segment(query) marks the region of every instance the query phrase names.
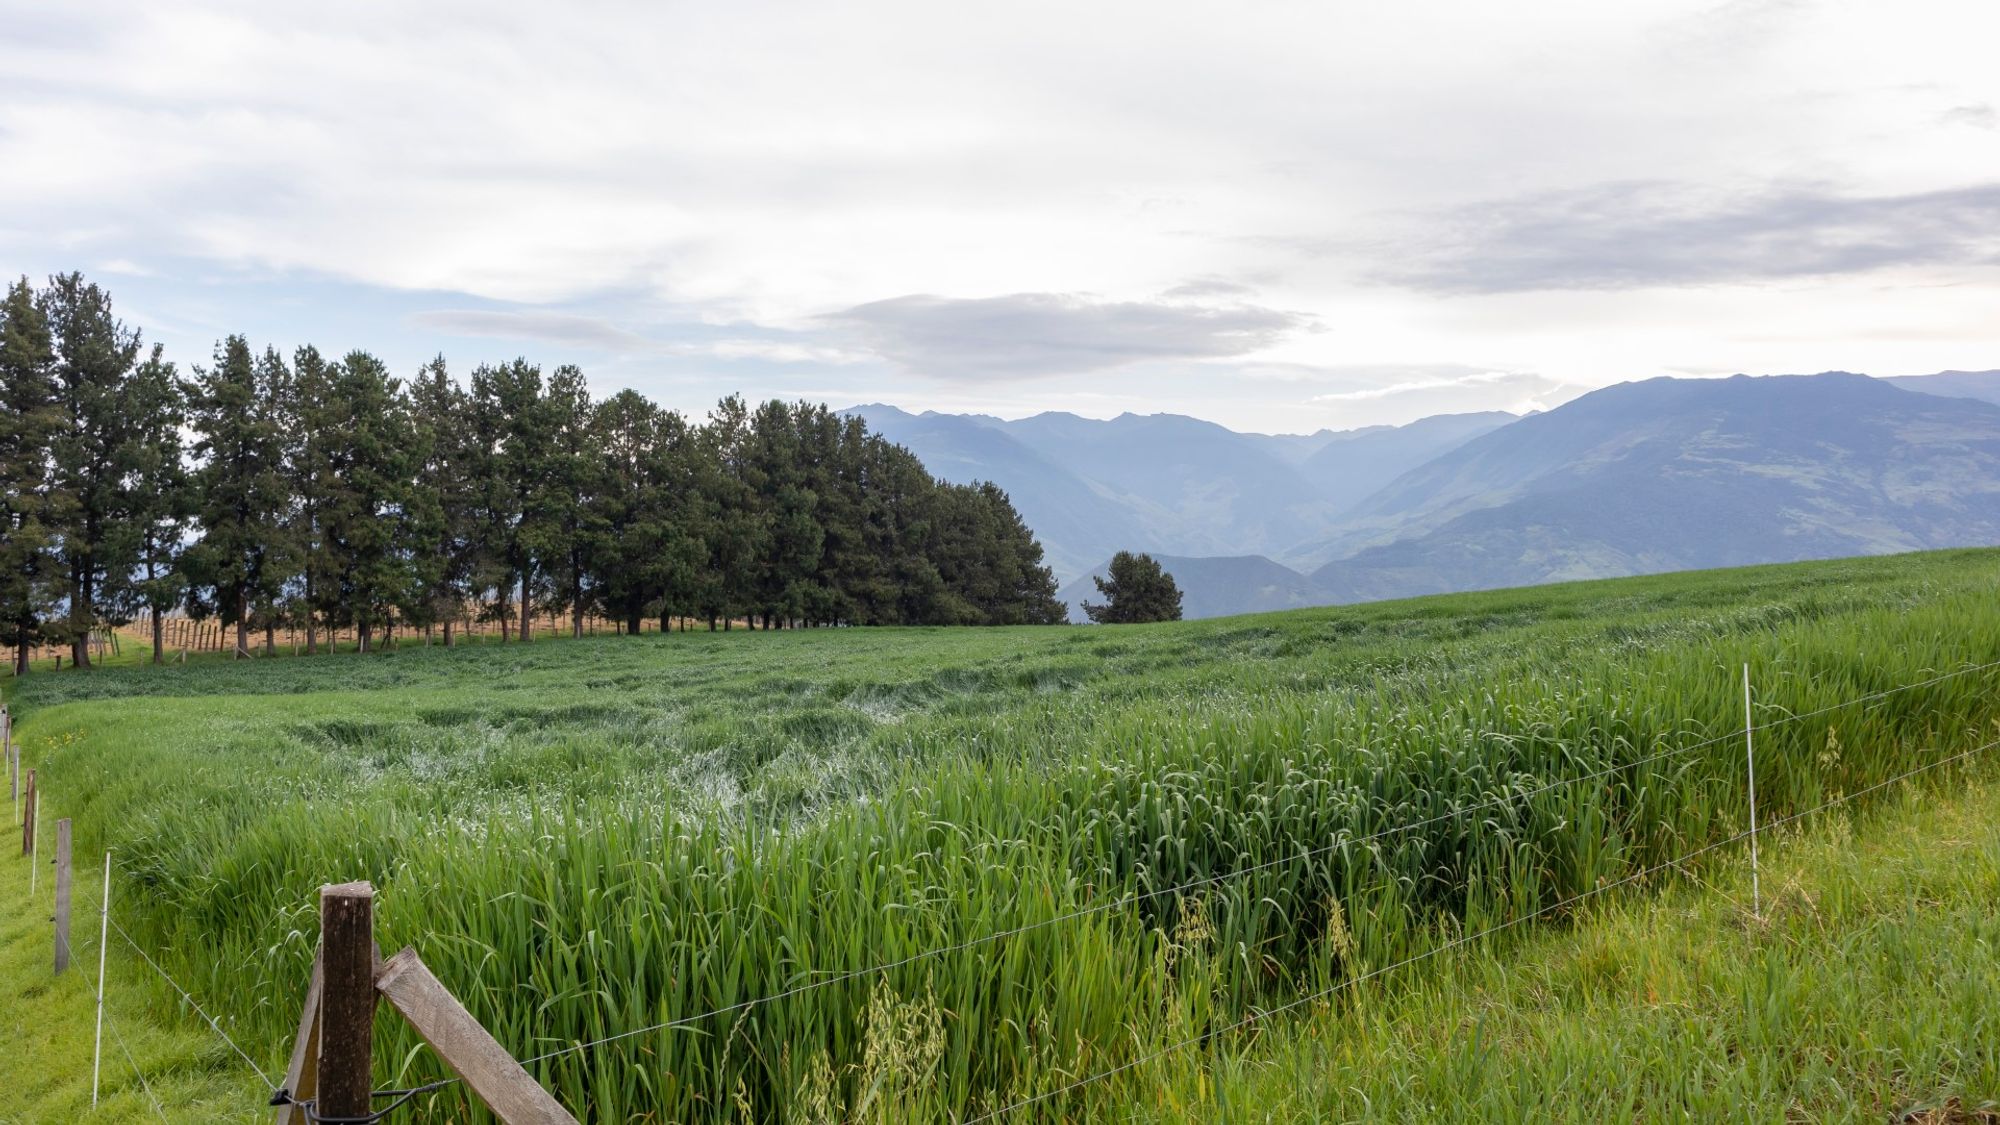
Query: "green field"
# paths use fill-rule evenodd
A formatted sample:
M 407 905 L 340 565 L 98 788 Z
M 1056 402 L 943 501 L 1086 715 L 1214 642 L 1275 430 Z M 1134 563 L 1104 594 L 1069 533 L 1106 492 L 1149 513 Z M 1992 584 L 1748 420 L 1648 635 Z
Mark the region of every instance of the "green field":
M 963 1119 L 1046 1094 L 1007 1119 L 1217 1116 L 1231 1097 L 1305 1119 L 1368 1116 L 1330 1076 L 1372 1042 L 1344 1025 L 1398 995 L 1391 977 L 1244 1032 L 1208 1033 L 1483 928 L 1530 915 L 1738 833 L 1746 822 L 1740 667 L 1750 664 L 1758 698 L 1760 815 L 1797 812 L 1994 737 L 2000 668 L 1960 674 L 1856 706 L 1846 702 L 2000 659 L 2000 552 L 1967 551 L 1594 583 L 1161 626 L 693 633 L 32 676 L 8 689 L 53 814 L 75 817 L 80 855 L 116 848 L 122 921 L 272 1072 L 281 1069 L 312 954 L 318 884 L 373 879 L 384 950 L 411 943 L 504 1044 L 523 1057 L 670 1020 L 689 1022 L 534 1063 L 535 1074 L 586 1120 Z M 385 1017 L 376 1073 L 383 1086 L 434 1078 L 439 1064 Z M 1958 1092 L 1944 1077 L 1852 1093 L 1842 1110 Z M 457 1120 L 469 1112 L 448 1092 L 419 1105 L 413 1119 Z M 1065 1087 L 1193 1038 L 1206 1040 L 1101 1081 Z M 1993 1096 L 1991 1065 L 1965 1074 L 1966 1096 Z M 1733 848 L 1691 869 L 1720 880 Z M 1616 1054 L 1576 1057 L 1617 1071 Z

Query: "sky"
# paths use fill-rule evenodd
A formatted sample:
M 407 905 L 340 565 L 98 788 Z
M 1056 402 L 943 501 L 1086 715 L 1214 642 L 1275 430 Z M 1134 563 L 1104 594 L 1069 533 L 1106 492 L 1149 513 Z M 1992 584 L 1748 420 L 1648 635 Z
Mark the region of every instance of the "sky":
M 1359 2 L 667 4 L 73 2 L 0 0 L 0 276 L 79 270 L 111 290 L 120 313 L 183 365 L 205 362 L 219 337 L 377 353 L 404 374 L 441 352 L 457 373 L 510 358 L 580 364 L 599 393 L 629 386 L 695 416 L 726 394 L 998 414 L 1178 412 L 1264 433 L 1346 428 L 1467 410 L 1548 408 L 1593 388 L 1640 377 L 1851 370 L 1886 375 L 2000 367 L 2000 6 L 1975 0 L 1363 4 Z

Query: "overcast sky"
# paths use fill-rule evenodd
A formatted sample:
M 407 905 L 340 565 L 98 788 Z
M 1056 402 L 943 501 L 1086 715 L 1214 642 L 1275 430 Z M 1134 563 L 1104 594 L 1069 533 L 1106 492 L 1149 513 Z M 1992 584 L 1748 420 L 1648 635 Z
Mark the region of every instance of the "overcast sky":
M 438 351 L 458 370 L 515 356 L 581 364 L 599 391 L 631 386 L 693 414 L 727 393 L 988 413 L 1174 411 L 1279 433 L 1397 421 L 1445 411 L 1551 406 L 1595 386 L 1652 375 L 1855 370 L 1887 375 L 2000 366 L 2000 6 L 1985 0 L 1445 3 L 1340 2 L 883 4 L 20 3 L 0 0 L 0 272 L 80 270 L 109 285 L 123 313 L 185 365 L 232 331 L 266 344 L 372 349 L 405 373 Z

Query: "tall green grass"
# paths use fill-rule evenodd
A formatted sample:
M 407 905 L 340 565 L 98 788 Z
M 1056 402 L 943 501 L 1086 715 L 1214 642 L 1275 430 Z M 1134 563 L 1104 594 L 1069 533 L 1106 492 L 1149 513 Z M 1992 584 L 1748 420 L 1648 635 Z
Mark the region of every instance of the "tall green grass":
M 1988 738 L 2000 674 L 1964 674 L 1852 708 L 1842 702 L 2000 658 L 1999 552 L 1952 552 L 1555 587 L 1169 626 L 1062 630 L 904 630 L 665 636 L 31 678 L 17 689 L 23 738 L 86 848 L 118 847 L 130 926 L 274 1068 L 281 1063 L 316 937 L 315 887 L 358 877 L 375 881 L 384 949 L 411 943 L 501 1041 L 523 1057 L 719 1009 L 726 1013 L 536 1062 L 536 1074 L 587 1120 L 901 1120 L 968 1116 L 1067 1084 L 1250 1009 L 1388 962 L 1447 933 L 1494 924 L 1738 832 L 1745 818 L 1740 665 L 1750 663 L 1759 698 L 1759 811 L 1778 817 Z M 384 1020 L 378 1069 L 387 1083 L 436 1072 L 409 1033 Z M 1052 1097 L 1019 1116 L 1049 1120 L 1116 1111 L 1117 1082 Z M 475 1113 L 445 1093 L 421 1109 L 438 1121 Z

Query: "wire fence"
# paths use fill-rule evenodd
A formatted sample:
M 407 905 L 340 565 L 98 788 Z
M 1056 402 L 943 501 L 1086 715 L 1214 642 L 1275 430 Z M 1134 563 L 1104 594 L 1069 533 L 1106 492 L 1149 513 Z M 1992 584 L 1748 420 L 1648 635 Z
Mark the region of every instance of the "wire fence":
M 1766 722 L 1746 721 L 1743 728 L 1464 806 L 1360 836 L 1342 836 L 1327 844 L 1236 870 L 1117 897 L 1081 909 L 857 969 L 828 973 L 800 985 L 695 1014 L 677 1017 L 519 1059 L 524 1068 L 644 1035 L 682 1028 L 1007 939 L 1036 930 L 1125 909 L 1168 895 L 1184 896 L 1282 866 L 1299 863 L 1522 802 L 1551 791 L 1690 756 L 1703 749 L 1969 675 L 2000 669 L 2000 659 L 1955 670 L 1803 712 L 1787 712 Z M 1671 870 L 1700 882 L 1687 865 L 1718 851 L 1854 801 L 1942 767 L 1969 760 L 2000 745 L 1999 738 L 1947 757 L 1929 762 L 1805 810 L 1758 824 L 1754 817 L 1746 829 L 1586 890 L 1270 1008 L 1257 1008 L 1239 1020 L 1159 1048 L 1065 1084 L 958 1121 L 958 1125 L 982 1125 L 1122 1076 L 1174 1053 L 1199 1046 L 1308 1005 L 1324 1002 L 1373 980 Z M 274 1094 L 284 1094 L 269 1074 L 179 982 L 112 916 L 106 906 L 105 922 Z M 105 1018 L 154 1111 L 165 1121 L 166 1114 L 114 1019 Z M 447 1078 L 408 1090 L 380 1091 L 403 1099 L 448 1088 L 462 1080 Z M 385 1117 L 393 1106 L 370 1117 Z

